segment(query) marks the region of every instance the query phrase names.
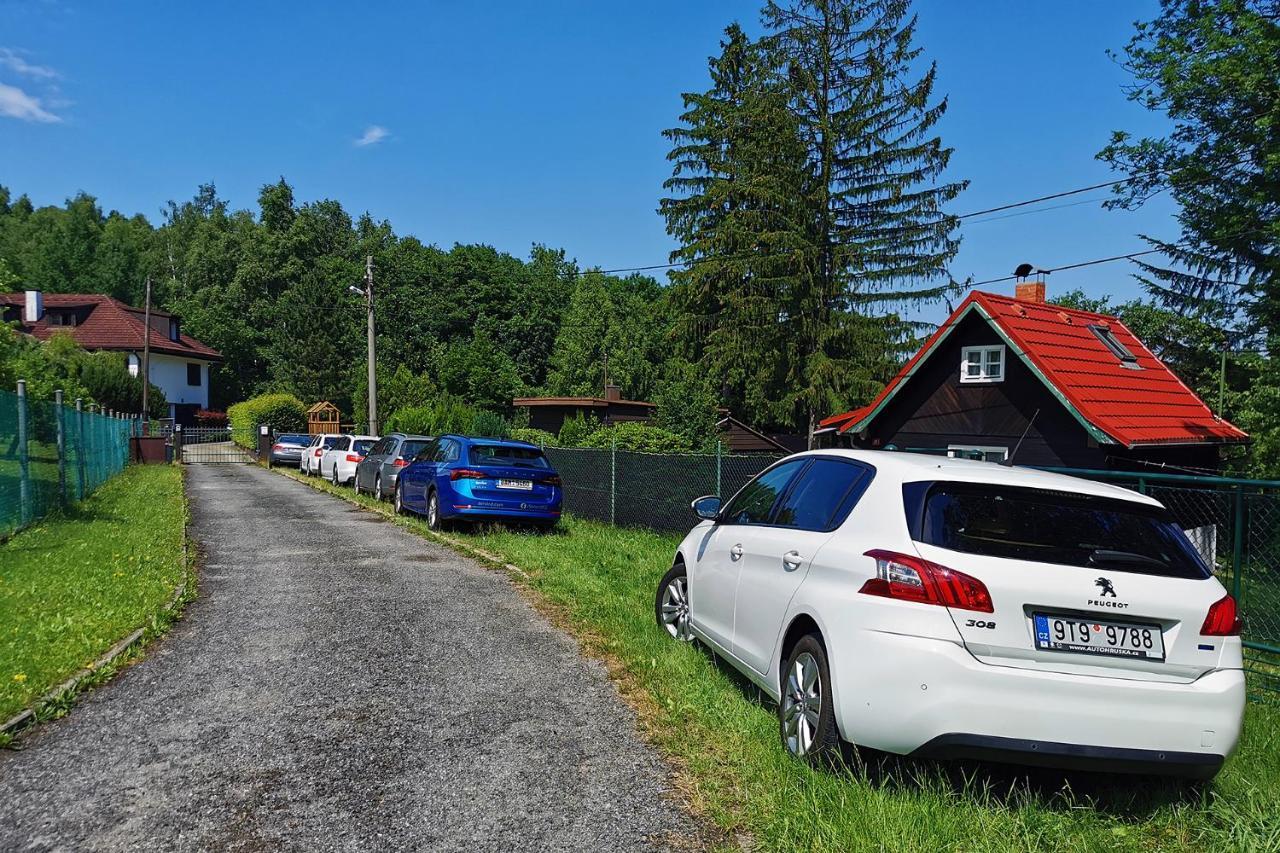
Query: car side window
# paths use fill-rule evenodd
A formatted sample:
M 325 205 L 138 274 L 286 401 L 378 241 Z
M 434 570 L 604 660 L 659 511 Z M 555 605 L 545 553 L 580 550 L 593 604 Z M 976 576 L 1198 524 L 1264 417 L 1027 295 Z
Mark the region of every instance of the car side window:
M 781 464 L 764 472 L 742 489 L 730 502 L 722 513 L 722 522 L 729 524 L 769 524 L 774 506 L 793 478 L 807 463 L 809 459 L 801 458 Z
M 458 442 L 454 441 L 449 441 L 444 443 L 444 457 L 442 461 L 447 462 L 457 461 L 460 456 L 460 447 Z
M 815 531 L 831 531 L 843 521 L 869 484 L 872 476 L 871 470 L 855 462 L 819 457 L 800 475 L 779 503 L 773 523 L 792 528 Z
M 432 441 L 425 445 L 416 455 L 413 461 L 417 462 L 432 461 L 438 448 L 438 442 Z
M 383 438 L 376 442 L 366 455 L 366 457 L 384 454 L 391 439 Z

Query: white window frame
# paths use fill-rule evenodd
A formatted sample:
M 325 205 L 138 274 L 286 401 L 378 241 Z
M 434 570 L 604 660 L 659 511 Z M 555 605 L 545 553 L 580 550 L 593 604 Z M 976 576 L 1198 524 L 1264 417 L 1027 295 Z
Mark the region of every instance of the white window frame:
M 966 346 L 961 349 L 960 372 L 960 382 L 968 384 L 973 383 L 993 383 L 1002 382 L 1005 376 L 1007 360 L 1006 347 L 1002 344 L 998 345 Z M 967 371 L 971 354 L 979 354 L 980 373 L 976 375 L 972 375 Z M 993 372 L 990 355 L 999 354 L 999 370 Z
M 1009 453 L 1009 448 L 1005 446 L 986 446 L 955 444 L 949 444 L 947 448 L 948 456 L 954 458 L 970 458 L 968 457 L 957 457 L 957 452 L 980 452 L 984 454 L 984 458 L 988 454 L 1000 454 L 1000 460 L 984 460 L 987 461 L 1003 461 L 1008 459 Z

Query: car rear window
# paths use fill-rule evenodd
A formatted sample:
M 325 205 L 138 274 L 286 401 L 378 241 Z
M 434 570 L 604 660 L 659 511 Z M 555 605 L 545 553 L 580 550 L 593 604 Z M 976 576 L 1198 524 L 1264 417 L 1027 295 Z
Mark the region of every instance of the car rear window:
M 356 453 L 363 455 L 367 453 L 369 449 L 376 441 L 375 439 L 363 439 L 354 441 L 354 449 Z
M 402 444 L 399 453 L 399 457 L 407 459 L 415 458 L 420 452 L 430 444 L 430 441 L 407 441 Z
M 323 447 L 326 449 L 332 449 L 342 442 L 345 446 L 347 439 L 339 437 L 328 437 L 323 440 Z
M 492 445 L 472 445 L 469 452 L 469 465 L 486 465 L 507 466 L 545 469 L 551 467 L 540 449 Z
M 309 444 L 312 436 L 299 434 L 282 434 L 277 437 L 276 443 L 305 446 Z
M 984 484 L 937 482 L 920 484 L 910 483 L 904 487 L 909 522 L 916 541 L 959 552 L 1096 569 L 1107 569 L 1159 576 L 1195 579 L 1210 577 L 1209 569 L 1181 529 L 1164 509 L 1134 502 L 1055 491 Z

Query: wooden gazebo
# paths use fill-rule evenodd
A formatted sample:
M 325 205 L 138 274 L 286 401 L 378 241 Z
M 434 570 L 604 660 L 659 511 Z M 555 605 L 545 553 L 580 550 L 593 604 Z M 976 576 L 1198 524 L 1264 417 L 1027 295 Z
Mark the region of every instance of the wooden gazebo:
M 307 410 L 308 430 L 310 435 L 340 432 L 340 411 L 335 405 L 327 401 L 321 401 L 313 405 Z

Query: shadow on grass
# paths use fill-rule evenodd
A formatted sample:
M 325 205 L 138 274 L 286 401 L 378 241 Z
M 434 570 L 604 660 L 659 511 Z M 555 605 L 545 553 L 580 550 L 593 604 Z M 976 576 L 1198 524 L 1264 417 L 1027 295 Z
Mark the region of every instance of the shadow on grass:
M 34 552 L 48 553 L 50 546 L 48 542 L 41 542 L 34 537 L 24 537 L 20 534 L 45 526 L 67 522 L 85 523 L 102 521 L 120 524 L 125 522 L 125 517 L 111 509 L 88 501 L 66 505 L 32 522 L 25 528 L 0 537 L 0 546 L 11 554 L 20 554 Z M 22 544 L 27 541 L 32 541 L 30 545 Z
M 1066 812 L 1084 807 L 1124 820 L 1144 820 L 1167 805 L 1205 805 L 1209 783 L 1148 775 L 1079 771 L 970 760 L 946 761 L 906 757 L 844 742 L 839 757 L 820 767 L 820 771 L 853 784 L 862 784 L 888 791 L 917 792 L 942 790 L 979 807 L 1001 806 L 1015 808 L 1031 805 L 1051 811 Z M 700 641 L 695 643 L 699 651 L 738 688 L 745 700 L 776 717 L 777 704 L 765 692 Z

